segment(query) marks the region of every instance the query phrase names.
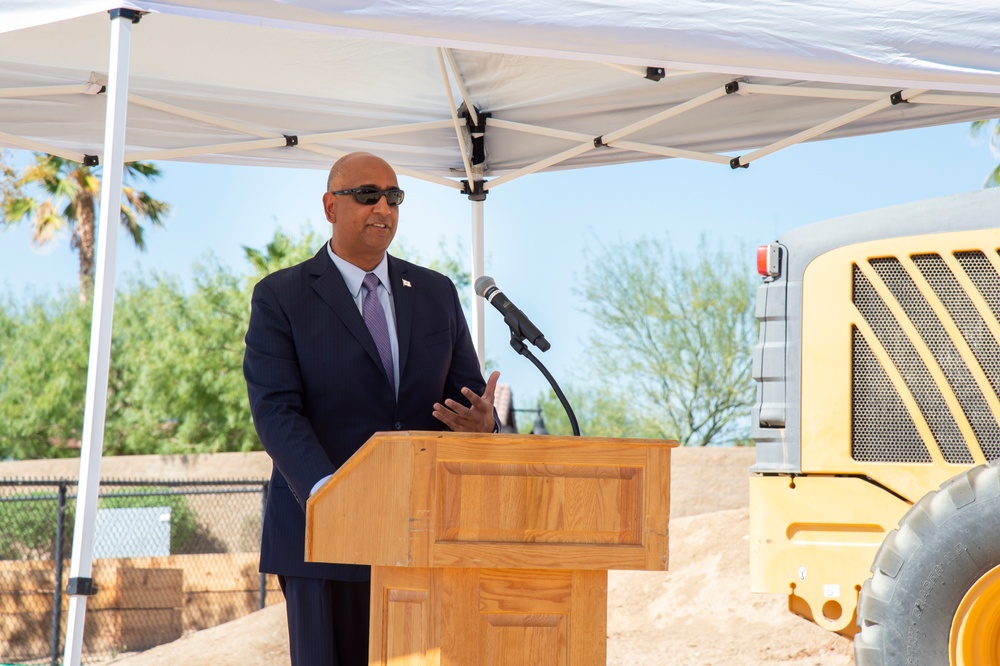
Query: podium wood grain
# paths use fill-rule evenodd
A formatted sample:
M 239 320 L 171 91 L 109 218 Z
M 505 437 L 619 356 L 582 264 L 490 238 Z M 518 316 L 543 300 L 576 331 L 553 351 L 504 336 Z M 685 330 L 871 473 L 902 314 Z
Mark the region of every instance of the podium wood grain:
M 313 561 L 372 564 L 371 663 L 395 666 L 566 664 L 576 666 L 606 663 L 607 569 L 666 570 L 670 450 L 677 443 L 651 440 L 413 432 L 377 434 L 307 502 L 306 559 Z

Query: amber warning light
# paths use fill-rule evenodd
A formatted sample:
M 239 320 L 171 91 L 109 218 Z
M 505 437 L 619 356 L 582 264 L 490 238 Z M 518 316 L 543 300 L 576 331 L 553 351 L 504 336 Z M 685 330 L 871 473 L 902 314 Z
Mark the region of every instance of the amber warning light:
M 756 259 L 757 269 L 758 273 L 763 277 L 768 278 L 774 278 L 780 275 L 780 246 L 776 243 L 758 246 Z

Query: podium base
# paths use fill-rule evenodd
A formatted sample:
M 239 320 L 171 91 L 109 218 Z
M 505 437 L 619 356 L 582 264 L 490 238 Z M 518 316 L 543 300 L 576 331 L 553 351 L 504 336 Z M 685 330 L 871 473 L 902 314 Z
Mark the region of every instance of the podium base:
M 605 666 L 607 649 L 607 571 L 508 569 L 441 568 L 410 568 L 375 566 L 372 570 L 371 636 L 369 664 L 381 666 L 520 666 L 539 663 L 548 666 Z

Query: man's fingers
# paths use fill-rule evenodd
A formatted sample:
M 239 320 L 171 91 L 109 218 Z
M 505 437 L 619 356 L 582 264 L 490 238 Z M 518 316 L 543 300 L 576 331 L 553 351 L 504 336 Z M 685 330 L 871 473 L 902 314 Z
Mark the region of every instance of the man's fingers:
M 450 428 L 454 429 L 455 421 L 451 414 L 451 413 L 440 410 L 436 408 L 432 411 L 432 416 L 446 425 Z
M 475 406 L 467 407 L 451 399 L 447 399 L 445 402 L 445 406 L 459 417 L 466 418 L 471 414 Z
M 495 390 L 500 375 L 499 371 L 494 371 L 488 379 L 482 396 L 478 395 L 473 391 L 466 387 L 462 389 L 463 394 L 468 398 L 473 406 L 492 410 L 494 402 Z
M 447 399 L 443 403 L 434 403 L 432 413 L 433 417 L 445 424 L 454 431 L 481 432 L 489 432 L 494 428 L 493 405 L 496 386 L 500 375 L 499 371 L 494 371 L 488 379 L 482 397 L 467 387 L 462 388 L 461 392 L 469 401 L 471 406 L 466 406 L 452 399 Z
M 434 417 L 454 430 L 459 428 L 461 423 L 460 417 L 451 409 L 439 403 L 435 403 L 432 413 Z
M 493 403 L 495 391 L 500 375 L 500 371 L 493 371 L 487 381 L 485 390 L 482 398 L 487 401 L 492 405 Z

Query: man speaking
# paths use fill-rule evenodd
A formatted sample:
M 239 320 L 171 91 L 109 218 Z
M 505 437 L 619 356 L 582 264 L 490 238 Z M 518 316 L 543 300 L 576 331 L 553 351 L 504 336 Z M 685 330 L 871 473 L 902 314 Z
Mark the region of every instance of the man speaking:
M 368 566 L 304 562 L 305 502 L 376 431 L 448 429 L 467 432 L 495 432 L 493 398 L 499 372 L 484 381 L 455 285 L 443 275 L 391 256 L 386 252 L 396 232 L 403 194 L 391 165 L 368 153 L 352 153 L 338 160 L 331 169 L 322 204 L 333 235 L 312 259 L 264 277 L 254 288 L 243 366 L 257 436 L 274 463 L 262 532 L 260 572 L 277 574 L 286 601 L 292 666 L 359 666 L 367 664 L 370 602 L 370 574 Z

